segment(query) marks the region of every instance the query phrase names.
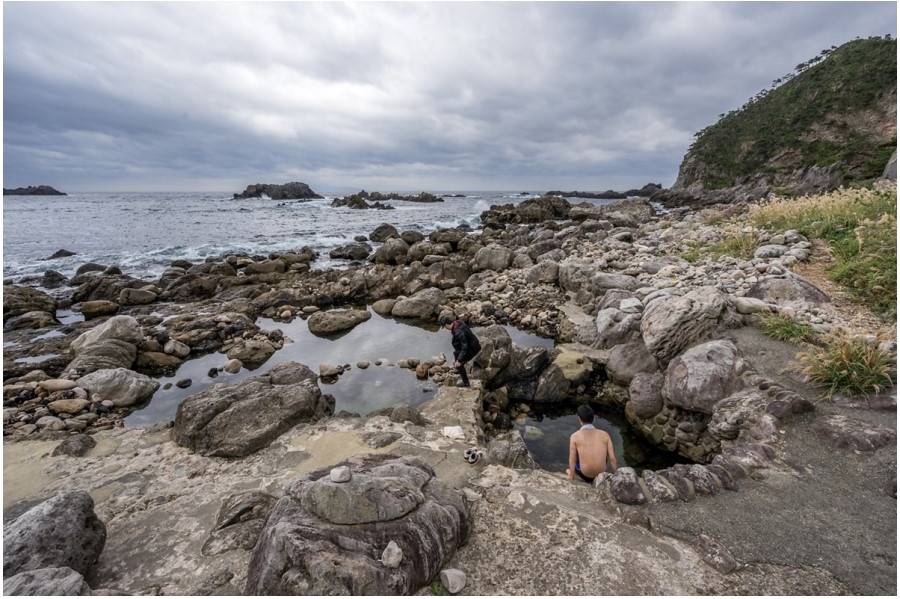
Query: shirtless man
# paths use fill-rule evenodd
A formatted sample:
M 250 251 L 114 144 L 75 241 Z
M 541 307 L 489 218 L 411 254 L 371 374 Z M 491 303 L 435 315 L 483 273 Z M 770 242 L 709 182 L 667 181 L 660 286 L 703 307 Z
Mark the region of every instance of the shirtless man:
M 617 461 L 611 438 L 607 433 L 593 426 L 594 413 L 590 406 L 583 404 L 577 410 L 577 414 L 582 427 L 570 436 L 569 463 L 567 474 L 569 480 L 573 480 L 576 474 L 583 480 L 591 484 L 599 474 L 606 471 L 607 461 L 610 465 L 613 472 L 617 469 Z

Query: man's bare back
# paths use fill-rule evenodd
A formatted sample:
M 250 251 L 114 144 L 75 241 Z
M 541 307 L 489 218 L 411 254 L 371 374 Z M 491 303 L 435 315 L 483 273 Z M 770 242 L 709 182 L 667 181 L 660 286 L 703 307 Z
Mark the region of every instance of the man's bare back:
M 568 478 L 572 481 L 576 474 L 580 474 L 583 479 L 591 481 L 597 476 L 606 471 L 607 461 L 614 471 L 617 467 L 617 462 L 611 438 L 606 432 L 595 428 L 591 424 L 587 424 L 570 436 L 570 442 Z

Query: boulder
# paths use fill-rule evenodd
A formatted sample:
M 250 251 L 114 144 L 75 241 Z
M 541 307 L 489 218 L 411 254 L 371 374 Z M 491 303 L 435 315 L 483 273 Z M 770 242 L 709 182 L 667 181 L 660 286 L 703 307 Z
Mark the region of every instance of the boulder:
M 374 262 L 380 264 L 401 264 L 405 263 L 407 254 L 409 247 L 407 243 L 398 237 L 393 237 L 386 240 L 374 253 L 373 258 Z
M 371 306 L 373 310 L 378 314 L 383 316 L 390 315 L 397 300 L 392 298 L 385 298 L 387 299 L 376 300 Z
M 768 245 L 763 245 L 757 248 L 754 253 L 754 257 L 760 259 L 778 258 L 788 251 L 788 247 L 784 245 L 774 244 L 770 244 Z
M 530 453 L 521 434 L 517 429 L 498 435 L 490 440 L 485 457 L 486 464 L 494 464 L 517 469 L 534 469 L 539 467 Z
M 59 322 L 52 313 L 41 311 L 32 311 L 7 319 L 4 324 L 4 330 L 29 329 L 38 329 L 47 327 L 52 325 L 59 324 Z
M 375 455 L 344 463 L 352 469 L 352 479 L 338 484 L 329 479 L 330 468 L 311 473 L 294 483 L 270 514 L 251 558 L 244 593 L 251 595 L 320 595 L 351 594 L 402 595 L 414 593 L 431 582 L 468 536 L 470 527 L 468 507 L 462 495 L 437 479 L 431 467 L 416 458 Z M 414 557 L 387 564 L 381 561 L 385 549 L 393 540 L 402 555 Z
M 632 290 L 637 289 L 640 285 L 636 278 L 628 275 L 613 273 L 597 272 L 590 277 L 590 287 L 592 292 L 598 296 L 602 296 L 608 289 L 615 289 Z
M 307 321 L 310 332 L 316 335 L 331 335 L 340 332 L 352 329 L 359 324 L 370 319 L 372 315 L 366 310 L 344 309 L 333 309 L 335 310 L 321 311 L 317 312 L 311 315 Z
M 465 573 L 458 569 L 447 568 L 447 569 L 441 570 L 440 575 L 441 584 L 450 594 L 458 594 L 465 586 L 467 581 Z
M 90 392 L 92 400 L 96 401 L 103 400 L 111 401 L 115 407 L 128 407 L 148 401 L 159 387 L 160 383 L 147 376 L 122 367 L 118 368 L 97 370 L 77 379 L 78 386 Z
M 366 243 L 361 243 L 356 242 L 345 244 L 333 249 L 329 253 L 329 257 L 336 259 L 359 260 L 365 260 L 371 251 L 371 246 Z
M 424 234 L 418 231 L 408 230 L 403 232 L 399 235 L 401 239 L 411 246 L 414 244 L 424 240 L 425 237 Z
M 740 375 L 744 368 L 743 362 L 734 344 L 727 340 L 717 340 L 700 344 L 688 350 L 670 362 L 667 368 L 662 392 L 668 404 L 688 410 L 711 414 L 716 403 L 739 389 L 742 385 Z
M 173 431 L 173 438 L 177 443 L 203 455 L 225 457 L 243 457 L 265 447 L 280 435 L 299 423 L 315 421 L 334 413 L 334 399 L 321 393 L 317 383 L 317 375 L 304 365 L 294 362 L 288 362 L 274 367 L 265 374 L 247 379 L 235 384 L 216 384 L 199 393 L 189 396 L 178 406 Z
M 134 305 L 142 305 L 154 302 L 157 298 L 157 294 L 150 290 L 146 289 L 125 288 L 121 290 L 118 299 L 118 303 L 123 306 Z
M 638 340 L 630 343 L 614 346 L 610 352 L 606 364 L 606 371 L 612 381 L 626 387 L 638 373 L 654 373 L 658 368 L 656 360 L 647 350 L 642 341 Z
M 726 307 L 726 297 L 714 287 L 701 287 L 682 296 L 656 298 L 645 307 L 640 327 L 643 340 L 648 350 L 657 360 L 661 366 L 666 366 L 670 360 L 687 347 L 705 339 L 718 327 Z
M 300 182 L 291 182 L 283 184 L 262 184 L 260 183 L 248 185 L 243 192 L 233 194 L 234 199 L 261 198 L 265 198 L 275 200 L 298 199 L 315 199 L 323 197 L 313 191 L 307 184 Z
M 94 512 L 94 501 L 87 492 L 80 490 L 61 492 L 35 506 L 4 526 L 3 537 L 3 576 L 7 577 L 23 572 L 44 568 L 69 568 L 84 576 L 89 575 L 98 559 L 106 540 L 106 528 Z
M 186 358 L 191 352 L 191 348 L 186 344 L 174 339 L 169 339 L 165 344 L 163 350 L 166 354 L 170 354 L 182 359 Z
M 651 418 L 660 412 L 663 407 L 662 387 L 664 380 L 664 374 L 657 372 L 640 372 L 633 377 L 629 386 L 629 399 L 626 409 L 642 420 Z
M 475 255 L 473 269 L 475 272 L 487 270 L 500 271 L 507 269 L 510 265 L 512 260 L 512 251 L 498 244 L 491 244 L 478 250 Z
M 80 303 L 80 310 L 86 320 L 116 314 L 120 307 L 118 303 L 106 300 L 91 300 Z
M 830 297 L 820 289 L 798 275 L 789 272 L 784 275 L 765 277 L 753 285 L 747 293 L 747 297 L 763 300 L 767 302 L 781 305 L 802 302 L 813 304 L 830 303 Z
M 547 368 L 543 371 L 538 379 L 533 401 L 538 403 L 557 402 L 565 400 L 571 391 L 579 385 L 588 381 L 593 370 L 593 365 L 589 358 L 575 351 L 562 349 Z
M 91 449 L 96 446 L 96 442 L 90 435 L 84 434 L 78 434 L 66 438 L 65 440 L 55 447 L 51 455 L 56 456 L 65 455 L 75 457 L 82 457 Z
M 544 283 L 553 284 L 557 283 L 559 275 L 559 265 L 551 261 L 543 261 L 538 264 L 530 268 L 526 274 L 526 281 L 533 284 L 537 284 Z
M 142 340 L 142 333 L 138 321 L 131 316 L 119 315 L 110 318 L 103 323 L 81 334 L 71 343 L 70 348 L 75 357 L 66 367 L 65 373 L 81 376 L 100 369 L 129 368 L 134 364 L 137 356 L 137 344 Z
M 384 242 L 390 238 L 399 238 L 399 234 L 397 230 L 394 226 L 387 223 L 382 223 L 373 230 L 369 235 L 369 239 L 374 242 Z
M 578 258 L 567 258 L 559 263 L 559 286 L 566 291 L 576 292 L 584 288 L 588 288 L 592 276 L 597 268 L 596 264 L 590 260 Z
M 882 175 L 883 178 L 893 181 L 897 181 L 897 155 L 896 150 L 892 153 L 891 157 L 886 165 Z
M 434 288 L 426 288 L 409 297 L 405 297 L 398 299 L 391 310 L 391 314 L 396 317 L 424 319 L 429 319 L 437 315 L 441 304 L 445 303 L 445 298 L 444 294 L 440 289 Z
M 261 366 L 275 353 L 276 349 L 274 345 L 266 339 L 242 339 L 230 348 L 227 353 L 227 358 L 239 360 L 244 367 L 253 370 Z
M 605 349 L 640 340 L 639 332 L 641 323 L 639 315 L 626 313 L 616 308 L 611 307 L 599 310 L 595 321 L 596 325 L 596 335 L 593 341 L 594 348 Z
M 610 479 L 610 490 L 613 497 L 618 501 L 630 505 L 637 505 L 646 503 L 647 499 L 635 470 L 630 467 L 619 467 L 612 475 Z
M 134 366 L 135 369 L 153 376 L 172 375 L 178 369 L 182 362 L 178 357 L 161 352 L 153 351 L 146 351 L 138 353 Z
M 70 348 L 77 354 L 91 345 L 104 341 L 113 340 L 136 344 L 140 342 L 142 338 L 141 328 L 137 320 L 131 316 L 121 315 L 112 318 L 78 336 L 71 344 Z
M 4 580 L 3 585 L 4 595 L 9 596 L 91 596 L 93 593 L 81 574 L 67 567 L 55 568 L 50 567 L 21 572 Z
M 35 311 L 56 314 L 57 301 L 44 292 L 34 288 L 14 285 L 3 285 L 3 318 L 4 322 L 13 317 L 22 315 L 26 313 Z
M 279 259 L 274 259 L 257 262 L 252 262 L 246 265 L 243 270 L 247 275 L 258 274 L 283 273 L 287 268 L 285 262 Z

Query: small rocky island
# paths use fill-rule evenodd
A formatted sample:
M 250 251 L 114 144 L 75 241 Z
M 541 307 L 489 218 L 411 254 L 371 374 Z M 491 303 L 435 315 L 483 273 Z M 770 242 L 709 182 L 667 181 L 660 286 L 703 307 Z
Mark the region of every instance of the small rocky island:
M 313 199 L 321 199 L 322 196 L 313 191 L 306 183 L 298 182 L 290 182 L 283 184 L 263 184 L 259 183 L 247 186 L 243 192 L 234 194 L 234 199 L 239 199 L 260 198 L 267 197 L 274 200 Z
M 68 194 L 59 191 L 52 187 L 47 185 L 40 185 L 34 186 L 12 188 L 3 188 L 3 195 L 40 196 L 64 196 Z
M 657 183 L 649 183 L 639 189 L 630 189 L 623 192 L 608 190 L 600 192 L 578 191 L 548 191 L 545 195 L 554 196 L 569 197 L 589 199 L 625 199 L 631 197 L 649 197 L 662 189 L 662 185 Z
M 444 200 L 440 197 L 425 191 L 415 195 L 405 195 L 394 193 L 368 192 L 362 189 L 360 192 L 340 198 L 336 198 L 331 204 L 332 207 L 346 207 L 356 209 L 393 209 L 394 206 L 383 203 L 387 201 L 402 201 L 420 203 L 430 203 L 443 202 Z

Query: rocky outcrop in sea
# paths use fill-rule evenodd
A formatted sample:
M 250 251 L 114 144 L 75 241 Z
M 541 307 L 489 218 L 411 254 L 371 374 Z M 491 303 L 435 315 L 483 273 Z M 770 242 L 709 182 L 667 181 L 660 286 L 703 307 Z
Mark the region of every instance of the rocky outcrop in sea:
M 247 186 L 243 192 L 234 194 L 234 199 L 260 198 L 265 197 L 275 200 L 310 199 L 318 199 L 322 197 L 311 189 L 306 183 L 296 182 L 281 184 L 263 184 L 259 183 Z
M 31 186 L 15 188 L 3 188 L 3 195 L 43 196 L 64 196 L 68 194 L 59 191 L 52 187 L 47 185 L 40 185 L 36 186 Z

